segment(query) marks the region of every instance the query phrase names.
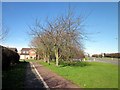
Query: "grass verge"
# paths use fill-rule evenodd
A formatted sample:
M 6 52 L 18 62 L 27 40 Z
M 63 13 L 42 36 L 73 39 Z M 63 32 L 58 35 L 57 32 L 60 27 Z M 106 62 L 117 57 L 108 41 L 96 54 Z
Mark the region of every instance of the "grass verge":
M 61 65 L 57 67 L 56 67 L 54 63 L 51 63 L 49 66 L 48 64 L 44 62 L 40 62 L 40 64 L 41 64 L 48 68 L 59 75 L 69 80 L 82 88 L 118 88 L 118 66 L 116 65 L 106 63 L 96 62 L 85 62 L 79 65 L 78 64 L 77 62 L 77 66 L 73 65 Z

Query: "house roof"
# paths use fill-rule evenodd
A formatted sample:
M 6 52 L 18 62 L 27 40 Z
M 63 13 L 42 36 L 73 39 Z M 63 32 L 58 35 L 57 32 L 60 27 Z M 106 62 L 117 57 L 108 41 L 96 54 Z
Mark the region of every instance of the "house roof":
M 27 51 L 31 50 L 31 48 L 22 48 L 21 51 Z
M 22 48 L 21 51 L 20 55 L 29 55 L 29 53 L 25 53 L 27 52 L 33 49 L 34 48 Z M 24 50 L 25 52 L 23 52 Z

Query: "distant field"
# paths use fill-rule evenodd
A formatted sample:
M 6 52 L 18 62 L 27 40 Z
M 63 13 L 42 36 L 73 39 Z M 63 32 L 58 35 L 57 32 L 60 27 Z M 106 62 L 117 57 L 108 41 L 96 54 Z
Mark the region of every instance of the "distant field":
M 82 67 L 78 65 L 79 66 L 61 66 L 61 65 L 58 67 L 55 66 L 54 63 L 51 63 L 51 65 L 49 65 L 46 63 L 41 61 L 40 64 L 41 64 L 48 68 L 54 72 L 55 72 L 65 78 L 71 81 L 77 85 L 83 88 L 118 88 L 118 66 L 116 65 L 108 64 L 108 63 L 92 62 L 85 62 L 85 64 L 86 66 L 83 65 Z

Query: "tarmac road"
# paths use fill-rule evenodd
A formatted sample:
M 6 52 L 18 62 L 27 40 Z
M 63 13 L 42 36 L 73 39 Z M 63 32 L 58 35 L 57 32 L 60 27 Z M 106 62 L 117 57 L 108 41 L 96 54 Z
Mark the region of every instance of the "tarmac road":
M 120 60 L 116 59 L 111 60 L 113 59 L 107 59 L 107 60 L 103 58 L 90 58 L 90 60 L 86 60 L 86 61 L 91 62 L 101 62 L 114 64 L 120 64 Z

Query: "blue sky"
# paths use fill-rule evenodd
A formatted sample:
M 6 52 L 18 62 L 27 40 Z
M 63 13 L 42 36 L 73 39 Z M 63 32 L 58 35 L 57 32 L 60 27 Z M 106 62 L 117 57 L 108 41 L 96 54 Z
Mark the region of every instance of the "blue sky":
M 12 3 L 6 2 L 8 3 L 3 2 L 5 3 L 2 3 L 2 16 L 3 22 L 8 28 L 9 26 L 9 31 L 8 35 L 6 39 L 2 44 L 6 46 L 15 47 L 19 49 L 19 50 L 24 47 L 29 47 L 30 37 L 27 33 L 29 30 L 28 24 L 29 25 L 33 25 L 36 18 L 37 18 L 44 23 L 44 21 L 47 16 L 51 19 L 57 16 L 58 15 L 65 14 L 68 8 L 69 3 L 72 7 L 76 8 L 75 9 L 75 14 L 78 15 L 83 15 L 84 17 L 88 15 L 89 15 L 85 21 L 84 24 L 85 22 L 84 32 L 87 33 L 88 33 L 89 40 L 85 41 L 84 42 L 85 48 L 85 52 L 87 52 L 91 54 L 96 53 L 107 53 L 118 52 L 118 40 L 115 38 L 118 38 L 118 3 L 116 2 L 95 2 L 82 2 L 70 3 L 65 2 L 61 3 L 57 2 L 56 3 L 52 2 L 48 3 L 40 2 L 35 3 L 31 2 L 21 3 L 23 2 L 16 3 L 10 2 Z

